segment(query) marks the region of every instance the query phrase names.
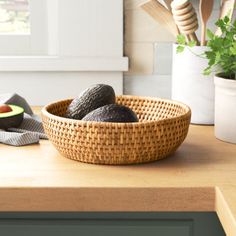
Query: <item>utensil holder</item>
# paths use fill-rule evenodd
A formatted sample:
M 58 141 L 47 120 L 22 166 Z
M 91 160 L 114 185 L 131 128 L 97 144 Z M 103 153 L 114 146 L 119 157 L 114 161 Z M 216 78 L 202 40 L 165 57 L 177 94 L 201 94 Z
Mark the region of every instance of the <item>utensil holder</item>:
M 203 54 L 207 50 L 207 46 L 196 46 L 192 48 L 187 48 L 181 53 L 177 53 L 176 50 L 178 45 L 174 43 L 173 48 L 172 78 L 172 99 L 182 102 L 186 104 L 190 107 L 192 111 L 192 115 L 191 122 L 193 124 L 210 125 L 214 125 L 214 82 L 213 75 L 207 76 L 203 75 L 203 71 L 208 65 L 208 61 L 200 56 L 199 55 Z

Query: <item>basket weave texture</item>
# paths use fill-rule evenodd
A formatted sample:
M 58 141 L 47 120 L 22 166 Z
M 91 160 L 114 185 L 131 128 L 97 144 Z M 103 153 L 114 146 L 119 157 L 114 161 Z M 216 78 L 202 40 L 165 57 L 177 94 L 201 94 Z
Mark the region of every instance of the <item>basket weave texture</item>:
M 187 136 L 191 115 L 191 111 L 188 106 L 178 102 L 155 98 L 128 96 L 118 96 L 115 103 L 127 106 L 136 112 L 140 122 L 134 123 L 120 123 L 98 122 L 89 122 L 64 118 L 63 117 L 69 104 L 73 100 L 64 100 L 50 104 L 44 107 L 42 111 L 42 118 L 45 131 L 49 139 L 60 153 L 65 157 L 87 163 L 106 164 L 129 164 L 149 162 L 162 159 L 173 153 L 182 143 Z

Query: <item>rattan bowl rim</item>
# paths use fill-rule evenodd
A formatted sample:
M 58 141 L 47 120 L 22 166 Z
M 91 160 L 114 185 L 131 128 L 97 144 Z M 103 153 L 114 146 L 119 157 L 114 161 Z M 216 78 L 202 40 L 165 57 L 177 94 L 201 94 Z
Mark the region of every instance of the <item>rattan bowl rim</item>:
M 112 122 L 105 122 L 87 121 L 71 119 L 59 116 L 57 116 L 48 112 L 48 108 L 56 104 L 64 102 L 72 101 L 74 99 L 72 98 L 55 101 L 51 103 L 44 106 L 41 111 L 42 115 L 47 117 L 50 118 L 70 123 L 71 124 L 96 124 L 96 125 L 100 124 L 104 126 L 109 126 L 109 127 L 114 125 L 117 126 L 138 126 L 148 124 L 159 123 L 166 122 L 171 120 L 173 121 L 177 119 L 183 118 L 183 117 L 191 115 L 191 110 L 189 106 L 181 102 L 175 100 L 159 98 L 155 97 L 142 96 L 122 95 L 118 96 L 116 96 L 117 98 L 122 97 L 120 98 L 135 99 L 143 99 L 147 100 L 160 101 L 172 103 L 180 106 L 186 109 L 186 110 L 187 111 L 182 114 L 168 118 L 158 120 L 139 122 L 122 123 Z

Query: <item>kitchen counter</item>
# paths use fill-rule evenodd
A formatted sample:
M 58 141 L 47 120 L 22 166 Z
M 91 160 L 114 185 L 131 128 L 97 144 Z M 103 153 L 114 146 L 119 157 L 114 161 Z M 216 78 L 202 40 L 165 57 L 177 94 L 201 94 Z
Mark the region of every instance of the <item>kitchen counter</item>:
M 216 211 L 227 235 L 236 236 L 236 145 L 225 143 L 215 139 L 213 126 L 191 126 L 186 140 L 176 153 L 166 159 L 152 163 L 126 166 L 110 166 L 86 164 L 64 158 L 57 152 L 49 141 L 40 141 L 40 145 L 35 145 L 17 148 L 0 144 L 0 211 L 5 212 L 66 211 L 83 211 L 156 211 L 175 212 L 179 211 L 196 212 Z

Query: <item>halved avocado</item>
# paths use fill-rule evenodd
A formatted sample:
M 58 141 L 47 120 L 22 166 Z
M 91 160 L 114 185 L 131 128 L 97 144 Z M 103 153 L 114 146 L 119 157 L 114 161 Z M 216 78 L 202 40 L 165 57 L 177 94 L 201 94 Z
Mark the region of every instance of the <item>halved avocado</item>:
M 19 127 L 23 120 L 24 114 L 24 109 L 18 106 L 7 104 L 11 107 L 12 111 L 10 112 L 0 113 L 0 129 L 5 129 Z

